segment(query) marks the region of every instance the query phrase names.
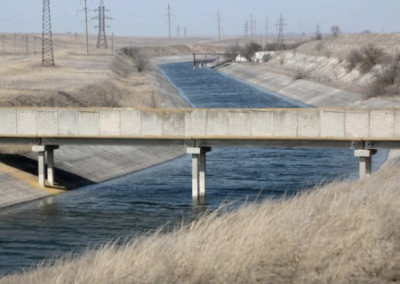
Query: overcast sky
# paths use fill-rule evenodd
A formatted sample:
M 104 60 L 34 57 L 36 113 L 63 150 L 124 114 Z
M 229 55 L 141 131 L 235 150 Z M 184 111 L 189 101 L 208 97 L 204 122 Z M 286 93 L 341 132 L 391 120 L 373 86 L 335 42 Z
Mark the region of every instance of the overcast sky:
M 104 0 L 105 7 L 110 10 L 107 15 L 114 19 L 107 22 L 110 27 L 107 31 L 122 35 L 147 36 L 167 36 L 167 7 L 169 2 L 171 7 L 172 17 L 172 34 L 176 36 L 179 25 L 183 36 L 183 27 L 187 27 L 188 36 L 211 35 L 217 35 L 217 14 L 219 9 L 221 16 L 222 31 L 224 35 L 243 35 L 245 21 L 249 19 L 252 13 L 256 21 L 257 33 L 266 33 L 266 18 L 268 17 L 269 33 L 275 33 L 276 29 L 275 24 L 282 12 L 287 24 L 286 31 L 299 33 L 300 29 L 304 32 L 314 32 L 316 25 L 320 24 L 322 32 L 328 32 L 332 25 L 339 25 L 343 31 L 355 33 L 368 29 L 374 32 L 400 32 L 400 0 L 254 0 L 140 0 Z M 0 12 L 0 32 L 41 32 L 42 10 L 42 0 L 18 0 L 8 1 L 2 0 L 2 6 Z M 73 32 L 84 33 L 84 0 L 51 0 L 53 33 Z M 96 16 L 94 9 L 99 6 L 99 0 L 88 0 L 89 18 Z M 90 33 L 94 34 L 98 31 L 94 27 L 98 20 L 90 20 L 89 27 Z

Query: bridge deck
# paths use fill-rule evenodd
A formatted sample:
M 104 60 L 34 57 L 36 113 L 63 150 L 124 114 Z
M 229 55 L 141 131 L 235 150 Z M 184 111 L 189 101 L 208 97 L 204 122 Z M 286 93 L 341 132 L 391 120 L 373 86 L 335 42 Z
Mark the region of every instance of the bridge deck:
M 258 146 L 281 147 L 302 147 L 381 148 L 400 148 L 400 109 L 98 109 L 0 108 L 0 143 L 7 144 L 63 145 L 70 144 L 143 145 L 174 143 L 190 146 Z

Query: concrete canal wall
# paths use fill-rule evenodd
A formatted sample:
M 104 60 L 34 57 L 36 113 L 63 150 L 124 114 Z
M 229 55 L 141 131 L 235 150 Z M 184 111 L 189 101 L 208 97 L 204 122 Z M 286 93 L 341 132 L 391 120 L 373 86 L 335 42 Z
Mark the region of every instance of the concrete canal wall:
M 181 146 L 172 145 L 168 146 L 150 147 L 139 146 L 135 147 L 129 146 L 66 146 L 56 151 L 56 168 L 58 169 L 56 182 L 65 186 L 69 189 L 75 188 L 93 183 L 100 182 L 114 178 L 159 164 L 175 158 L 185 153 L 185 149 Z M 55 194 L 62 193 L 61 189 L 41 189 L 37 180 L 37 153 L 32 153 L 25 156 L 1 155 L 0 172 L 0 208 L 23 203 Z M 154 59 L 152 66 L 147 75 L 152 85 L 154 91 L 162 100 L 165 107 L 176 108 L 185 108 L 190 107 L 155 65 L 159 63 L 179 62 L 186 59 L 178 56 Z

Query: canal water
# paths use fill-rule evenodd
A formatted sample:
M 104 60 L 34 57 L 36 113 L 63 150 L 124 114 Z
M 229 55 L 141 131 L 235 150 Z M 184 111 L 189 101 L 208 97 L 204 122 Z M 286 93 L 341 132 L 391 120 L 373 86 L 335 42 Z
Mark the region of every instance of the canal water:
M 240 204 L 247 200 L 258 202 L 265 198 L 277 198 L 296 194 L 300 191 L 309 189 L 316 185 L 338 179 L 357 178 L 358 163 L 351 150 L 307 149 L 228 148 L 215 148 L 208 156 L 208 199 L 200 204 L 193 202 L 191 196 L 191 156 L 183 156 L 172 161 L 107 182 L 83 188 L 55 197 L 53 202 L 38 201 L 8 212 L 0 212 L 0 274 L 17 273 L 41 262 L 71 253 L 81 253 L 89 247 L 96 247 L 109 241 L 119 239 L 121 243 L 138 234 L 144 234 L 163 226 L 167 229 L 171 229 L 180 224 L 193 220 L 199 213 L 217 208 L 223 204 L 229 203 Z M 199 69 L 193 72 L 191 63 L 160 65 L 162 70 L 185 98 L 195 107 L 220 108 L 290 108 L 303 106 L 268 93 L 209 69 Z M 376 168 L 386 156 L 380 155 L 377 159 Z

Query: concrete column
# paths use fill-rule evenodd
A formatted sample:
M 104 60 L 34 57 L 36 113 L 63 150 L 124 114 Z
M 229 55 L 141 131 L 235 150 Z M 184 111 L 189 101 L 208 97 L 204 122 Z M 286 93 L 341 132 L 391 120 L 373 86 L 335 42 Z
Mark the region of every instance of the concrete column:
M 47 154 L 47 178 L 50 186 L 54 186 L 54 150 L 52 149 L 48 149 Z
M 211 151 L 211 147 L 191 147 L 187 149 L 187 153 L 192 155 L 192 194 L 193 198 L 197 199 L 200 197 L 206 197 L 206 153 Z
M 47 156 L 47 179 L 50 186 L 54 186 L 55 185 L 54 174 L 54 150 L 59 149 L 59 146 L 46 146 Z
M 194 198 L 198 198 L 199 196 L 199 155 L 197 154 L 192 154 L 192 197 Z
M 199 193 L 200 197 L 205 197 L 206 195 L 206 152 L 203 150 L 202 149 L 200 154 L 199 169 Z
M 32 151 L 38 153 L 38 182 L 41 187 L 45 187 L 45 179 L 46 181 L 45 174 L 45 146 L 38 146 L 36 145 L 32 147 Z
M 200 157 L 199 180 L 199 189 L 200 197 L 205 197 L 206 195 L 206 173 L 207 175 L 206 166 L 206 154 L 209 152 L 211 152 L 211 148 L 209 147 L 204 147 L 200 148 Z
M 372 169 L 372 156 L 376 154 L 378 150 L 355 150 L 355 157 L 359 157 L 360 159 L 359 170 L 359 174 L 360 180 L 363 180 L 367 178 L 371 175 Z

